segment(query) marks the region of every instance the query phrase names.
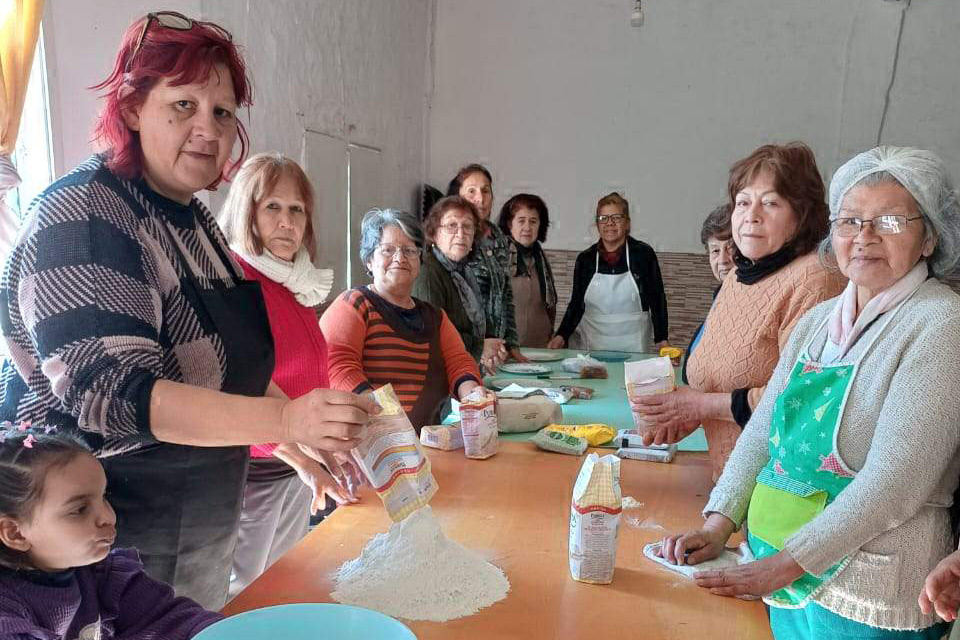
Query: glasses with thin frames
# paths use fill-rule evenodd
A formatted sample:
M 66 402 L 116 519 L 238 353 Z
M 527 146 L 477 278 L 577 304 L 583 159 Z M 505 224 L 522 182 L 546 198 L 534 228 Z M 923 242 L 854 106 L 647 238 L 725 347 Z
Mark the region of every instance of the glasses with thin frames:
M 440 225 L 440 228 L 450 235 L 455 236 L 458 232 L 462 232 L 466 236 L 473 235 L 476 230 L 474 225 L 454 222 L 449 222 Z
M 617 223 L 621 223 L 628 217 L 624 214 L 611 214 L 609 215 L 600 215 L 596 217 L 596 222 L 601 225 L 605 224 L 608 222 Z
M 890 214 L 880 216 L 867 220 L 855 217 L 839 217 L 831 222 L 837 234 L 842 237 L 850 237 L 857 236 L 861 231 L 864 225 L 870 224 L 877 235 L 895 235 L 903 232 L 910 221 L 922 219 L 923 216 L 908 217 L 903 215 L 894 215 Z
M 421 249 L 415 246 L 406 245 L 402 246 L 390 244 L 381 244 L 377 246 L 377 251 L 380 256 L 386 260 L 392 260 L 399 251 L 406 259 L 411 261 L 419 258 L 421 254 Z
M 129 72 L 135 59 L 142 47 L 146 36 L 152 24 L 155 23 L 164 28 L 172 29 L 180 31 L 188 31 L 199 25 L 210 29 L 228 41 L 232 42 L 232 35 L 224 28 L 212 22 L 196 21 L 178 12 L 172 11 L 161 11 L 148 13 L 142 29 L 135 45 L 128 59 L 125 72 Z

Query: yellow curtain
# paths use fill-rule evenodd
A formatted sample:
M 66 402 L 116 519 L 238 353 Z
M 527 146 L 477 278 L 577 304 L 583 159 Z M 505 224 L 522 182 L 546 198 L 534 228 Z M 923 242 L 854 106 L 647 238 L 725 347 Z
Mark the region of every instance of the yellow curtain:
M 44 0 L 0 0 L 0 81 L 0 154 L 9 155 L 14 151 L 22 111 L 38 36 L 41 17 L 43 12 Z

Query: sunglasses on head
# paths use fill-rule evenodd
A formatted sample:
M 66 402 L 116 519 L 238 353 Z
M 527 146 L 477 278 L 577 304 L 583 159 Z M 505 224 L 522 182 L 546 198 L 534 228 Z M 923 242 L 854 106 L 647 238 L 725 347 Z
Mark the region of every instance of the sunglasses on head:
M 188 31 L 197 26 L 209 29 L 228 41 L 232 43 L 232 36 L 229 31 L 214 23 L 194 20 L 178 12 L 172 11 L 161 11 L 148 13 L 137 41 L 128 59 L 125 72 L 129 72 L 135 59 L 142 47 L 146 36 L 151 26 L 155 23 L 161 27 L 181 31 Z

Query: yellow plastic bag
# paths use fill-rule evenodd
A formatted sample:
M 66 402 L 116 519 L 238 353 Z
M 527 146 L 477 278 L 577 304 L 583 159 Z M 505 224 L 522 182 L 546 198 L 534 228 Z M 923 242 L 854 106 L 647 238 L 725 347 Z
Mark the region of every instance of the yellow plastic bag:
M 607 424 L 595 424 L 574 425 L 554 424 L 549 424 L 544 429 L 548 431 L 553 431 L 585 439 L 590 446 L 599 446 L 610 442 L 617 434 L 617 430 Z

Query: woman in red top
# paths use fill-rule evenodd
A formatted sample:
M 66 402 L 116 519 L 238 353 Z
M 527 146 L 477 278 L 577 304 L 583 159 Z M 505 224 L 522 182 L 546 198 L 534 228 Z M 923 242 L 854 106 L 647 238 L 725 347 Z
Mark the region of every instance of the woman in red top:
M 333 272 L 313 267 L 315 245 L 312 225 L 313 191 L 307 176 L 295 162 L 274 152 L 252 156 L 237 173 L 219 219 L 232 250 L 247 279 L 257 281 L 261 285 L 276 350 L 276 366 L 271 380 L 290 398 L 297 398 L 316 388 L 329 388 L 327 347 L 313 307 L 322 303 L 332 287 Z M 251 446 L 251 458 L 230 586 L 231 598 L 257 577 L 308 532 L 309 513 L 324 505 L 327 494 L 340 505 L 355 501 L 352 492 L 341 487 L 318 461 L 317 453 L 292 444 L 268 445 Z

